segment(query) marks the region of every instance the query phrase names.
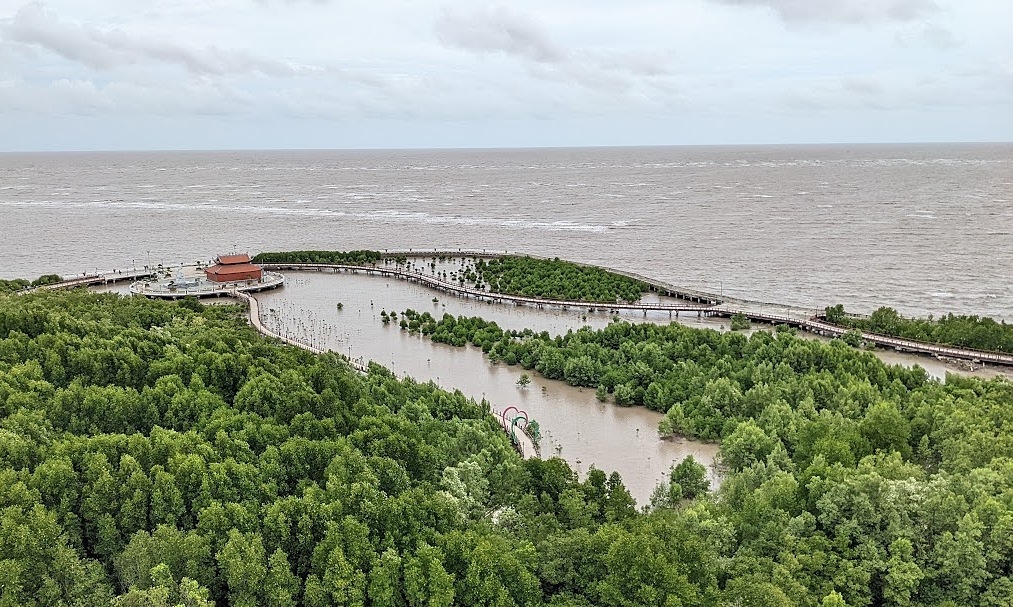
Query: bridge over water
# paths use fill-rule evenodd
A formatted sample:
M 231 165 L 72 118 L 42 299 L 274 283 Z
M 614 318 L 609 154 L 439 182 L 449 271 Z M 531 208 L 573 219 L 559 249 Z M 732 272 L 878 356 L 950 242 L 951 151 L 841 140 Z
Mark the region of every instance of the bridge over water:
M 715 294 L 683 288 L 634 273 L 610 268 L 603 269 L 642 281 L 657 293 L 679 299 L 675 302 L 651 303 L 608 302 L 603 303 L 548 299 L 490 292 L 468 287 L 404 268 L 342 264 L 308 263 L 261 263 L 266 270 L 291 271 L 349 272 L 391 277 L 410 281 L 447 293 L 494 302 L 589 311 L 643 311 L 645 316 L 650 312 L 667 312 L 676 318 L 681 313 L 695 313 L 700 316 L 730 317 L 739 313 L 751 321 L 792 327 L 823 336 L 838 337 L 846 333 L 848 329 L 825 321 L 813 311 L 778 306 L 774 304 L 721 297 Z M 937 344 L 862 331 L 861 339 L 875 345 L 900 351 L 984 363 L 1013 366 L 1013 355 Z M 86 273 L 57 283 L 23 291 L 63 289 L 99 285 L 152 277 L 155 269 Z M 475 258 L 497 258 L 511 253 L 485 250 L 410 250 L 384 250 L 386 257 L 437 258 L 468 257 Z M 771 313 L 771 308 L 780 309 L 782 313 Z
M 684 301 L 657 303 L 632 303 L 628 302 L 604 303 L 549 299 L 489 292 L 449 282 L 433 276 L 399 267 L 366 266 L 346 264 L 300 263 L 268 263 L 263 265 L 267 270 L 286 271 L 348 272 L 402 279 L 459 296 L 502 303 L 594 311 L 643 311 L 645 316 L 650 312 L 666 312 L 677 317 L 681 313 L 695 313 L 700 316 L 721 317 L 728 318 L 740 314 L 751 321 L 777 325 L 784 325 L 823 336 L 840 337 L 850 329 L 827 322 L 815 314 L 788 308 L 782 313 L 773 313 L 767 310 L 772 304 L 742 300 L 722 300 L 712 294 L 686 291 L 658 281 L 651 281 L 632 273 L 616 272 L 644 281 L 659 293 L 678 298 Z M 1013 355 L 999 352 L 992 352 L 942 345 L 868 332 L 861 332 L 862 339 L 867 342 L 899 351 L 985 363 L 1013 366 Z M 447 251 L 410 251 L 411 255 L 422 257 L 480 256 L 497 257 L 502 254 L 470 251 L 453 252 Z M 387 251 L 387 255 L 396 256 L 405 253 Z M 680 294 L 689 294 L 696 300 L 688 300 Z

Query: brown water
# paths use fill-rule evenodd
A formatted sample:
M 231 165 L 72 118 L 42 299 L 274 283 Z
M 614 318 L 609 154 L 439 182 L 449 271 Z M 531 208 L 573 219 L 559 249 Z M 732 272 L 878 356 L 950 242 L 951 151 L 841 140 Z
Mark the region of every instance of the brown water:
M 577 388 L 530 373 L 532 384 L 522 389 L 515 384 L 524 369 L 491 363 L 478 348 L 437 344 L 380 322 L 380 310 L 399 312 L 411 308 L 438 316 L 444 314 L 478 316 L 495 321 L 504 329 L 531 329 L 558 334 L 584 326 L 603 328 L 614 315 L 486 303 L 446 295 L 402 280 L 345 273 L 289 272 L 285 288 L 259 295 L 266 325 L 282 334 L 365 361 L 373 360 L 402 375 L 425 381 L 431 380 L 448 389 L 456 389 L 477 400 L 485 398 L 499 410 L 515 405 L 540 423 L 543 433 L 542 456 L 561 456 L 582 473 L 593 465 L 608 472 L 618 471 L 640 504 L 645 504 L 655 486 L 664 479 L 671 465 L 690 455 L 706 465 L 713 487 L 721 482 L 714 461 L 718 445 L 684 439 L 659 440 L 655 429 L 664 415 L 642 408 L 624 408 L 598 402 L 591 390 Z M 887 364 L 918 365 L 940 380 L 949 372 L 988 378 L 1009 373 L 1004 367 L 989 367 L 970 372 L 928 357 L 880 349 L 874 353 Z M 727 320 L 683 314 L 677 320 L 687 326 L 727 330 Z M 630 322 L 671 322 L 667 313 L 629 312 L 618 315 Z M 92 288 L 98 292 L 129 293 L 127 283 Z M 759 324 L 747 333 L 770 328 Z
M 401 330 L 393 323 L 384 327 L 379 316 L 382 310 L 402 312 L 406 307 L 439 315 L 483 316 L 507 329 L 531 329 L 558 334 L 581 326 L 604 327 L 612 317 L 606 314 L 586 314 L 586 323 L 578 313 L 485 303 L 448 296 L 399 280 L 348 274 L 288 273 L 285 288 L 259 295 L 265 324 L 274 330 L 338 352 L 378 362 L 398 374 L 433 381 L 447 389 L 458 389 L 477 400 L 484 398 L 501 410 L 515 405 L 539 422 L 543 435 L 542 452 L 544 456 L 560 455 L 579 471 L 586 472 L 592 465 L 607 472 L 618 471 L 639 504 L 646 504 L 653 488 L 664 478 L 672 464 L 690 455 L 710 467 L 718 446 L 685 440 L 659 440 L 656 428 L 663 415 L 640 407 L 626 408 L 597 402 L 593 390 L 576 388 L 531 373 L 532 384 L 524 389 L 515 384 L 524 370 L 518 366 L 490 363 L 479 348 L 438 344 Z M 644 320 L 640 313 L 629 315 L 630 320 Z M 712 482 L 718 482 L 714 468 L 710 468 Z M 338 311 L 337 301 L 345 307 Z
M 79 154 L 0 154 L 0 277 L 33 276 L 49 271 L 64 273 L 207 258 L 221 251 L 422 247 L 503 249 L 571 259 L 641 272 L 673 283 L 753 299 L 815 308 L 838 302 L 857 312 L 888 304 L 910 314 L 971 313 L 1013 319 L 1013 214 L 1013 144 L 711 147 L 498 150 L 109 153 Z

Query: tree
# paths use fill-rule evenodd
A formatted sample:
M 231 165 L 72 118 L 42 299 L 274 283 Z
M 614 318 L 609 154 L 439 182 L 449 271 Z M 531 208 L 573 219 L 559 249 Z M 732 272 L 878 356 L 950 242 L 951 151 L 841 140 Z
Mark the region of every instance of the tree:
M 710 482 L 706 477 L 706 468 L 701 464 L 697 463 L 693 455 L 688 455 L 678 464 L 672 467 L 670 474 L 670 483 L 680 486 L 682 498 L 692 499 L 707 492 L 710 487 Z
M 733 432 L 725 438 L 721 445 L 720 451 L 722 463 L 734 470 L 742 470 L 755 462 L 765 459 L 774 447 L 774 443 L 758 425 L 751 419 L 738 424 Z
M 914 562 L 913 547 L 911 541 L 905 538 L 900 538 L 891 543 L 889 549 L 891 556 L 887 563 L 886 582 L 883 592 L 883 598 L 892 605 L 905 606 L 910 605 L 912 596 L 917 590 L 921 581 L 924 576 L 919 566 Z
M 292 573 L 287 554 L 280 547 L 271 554 L 268 560 L 268 568 L 263 591 L 265 605 L 283 607 L 294 607 L 300 590 L 300 583 L 298 578 Z
M 825 596 L 820 603 L 820 607 L 848 607 L 841 594 L 835 591 L 833 591 Z
M 833 306 L 829 306 L 825 308 L 825 317 L 828 323 L 843 325 L 847 324 L 847 317 L 843 304 L 837 304 Z
M 874 450 L 891 451 L 897 451 L 906 457 L 910 455 L 911 449 L 908 443 L 910 432 L 910 425 L 895 403 L 887 401 L 881 401 L 870 408 L 859 426 L 862 436 L 868 440 L 870 445 Z
M 404 564 L 404 586 L 407 603 L 410 607 L 449 607 L 453 604 L 455 596 L 454 579 L 443 567 L 443 556 L 439 550 L 425 544 L 420 546 L 414 555 L 405 559 Z
M 184 513 L 183 497 L 172 475 L 162 470 L 160 466 L 156 466 L 154 470 L 154 481 L 151 492 L 151 520 L 153 524 L 166 524 L 170 526 L 175 526 Z
M 859 329 L 850 329 L 841 335 L 841 340 L 850 346 L 857 348 L 861 346 L 863 342 L 863 332 Z
M 733 331 L 747 330 L 751 328 L 751 322 L 743 313 L 736 313 L 731 316 L 730 323 L 730 329 Z
M 260 535 L 242 533 L 233 528 L 228 534 L 228 540 L 216 557 L 228 590 L 229 604 L 235 607 L 258 607 L 260 603 L 259 599 L 264 589 L 264 582 L 267 577 L 266 556 Z
M 370 603 L 377 607 L 400 607 L 406 604 L 403 592 L 402 559 L 394 549 L 386 549 L 372 566 L 369 576 L 369 584 L 368 593 Z
M 519 387 L 526 387 L 531 384 L 531 379 L 527 373 L 522 373 L 518 379 L 516 383 Z
M 177 583 L 173 578 L 168 566 L 163 563 L 153 568 L 150 573 L 151 584 L 145 588 L 134 587 L 128 592 L 112 601 L 113 607 L 214 607 L 214 602 L 209 599 L 209 591 L 192 579 L 184 577 Z

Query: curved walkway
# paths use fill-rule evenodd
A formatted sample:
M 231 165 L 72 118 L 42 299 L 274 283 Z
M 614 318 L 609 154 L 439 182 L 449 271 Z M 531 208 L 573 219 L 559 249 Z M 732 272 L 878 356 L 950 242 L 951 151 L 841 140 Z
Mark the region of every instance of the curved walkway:
M 154 276 L 155 271 L 144 269 L 142 270 L 101 272 L 94 274 L 85 274 L 72 278 L 65 279 L 59 282 L 26 289 L 18 293 L 27 293 L 44 290 L 56 290 L 101 285 L 125 281 L 133 281 Z
M 686 288 L 628 271 L 567 260 L 568 262 L 578 266 L 601 269 L 641 281 L 649 285 L 653 291 L 666 295 L 693 302 L 714 305 L 719 304 L 729 299 L 707 292 Z M 416 249 L 401 250 L 393 249 L 384 249 L 383 254 L 388 257 L 425 258 L 446 258 L 461 257 L 493 259 L 505 256 L 520 256 L 543 260 L 550 260 L 553 258 L 526 253 L 503 251 L 459 249 L 455 251 L 434 249 L 430 250 Z
M 343 264 L 297 263 L 266 263 L 261 265 L 266 269 L 276 271 L 345 271 L 354 273 L 363 272 L 370 275 L 389 276 L 419 283 L 431 288 L 461 296 L 491 301 L 530 305 L 541 307 L 580 308 L 590 311 L 603 310 L 610 311 L 625 310 L 675 312 L 705 312 L 714 309 L 711 303 L 687 303 L 653 304 L 618 302 L 586 302 L 570 300 L 560 300 L 496 293 L 463 286 L 418 272 L 397 268 Z
M 399 268 L 392 268 L 343 264 L 293 263 L 268 263 L 263 265 L 266 269 L 298 271 L 343 271 L 392 277 L 415 282 L 441 291 L 484 300 L 527 305 L 607 311 L 632 310 L 647 312 L 666 312 L 677 314 L 683 312 L 695 312 L 699 315 L 727 317 L 740 314 L 751 321 L 772 324 L 782 324 L 820 335 L 838 337 L 848 332 L 848 328 L 831 324 L 816 316 L 802 313 L 772 314 L 761 309 L 768 304 L 740 301 L 717 301 L 707 298 L 707 294 L 700 294 L 705 303 L 596 303 L 567 300 L 556 300 L 488 292 L 455 284 L 424 274 Z M 925 354 L 941 358 L 950 358 L 1013 366 L 1013 355 L 941 345 L 862 331 L 862 339 L 867 342 L 905 352 Z M 421 257 L 476 256 L 497 257 L 500 253 L 465 251 L 457 252 L 437 251 L 412 253 Z M 387 251 L 388 256 L 403 253 Z M 667 293 L 678 293 L 677 288 Z

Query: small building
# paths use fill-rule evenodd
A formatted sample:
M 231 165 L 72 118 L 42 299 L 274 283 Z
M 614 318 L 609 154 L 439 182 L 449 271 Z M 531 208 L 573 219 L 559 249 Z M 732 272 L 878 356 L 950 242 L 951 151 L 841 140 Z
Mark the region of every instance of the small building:
M 217 283 L 238 282 L 252 280 L 261 280 L 263 273 L 262 268 L 253 264 L 249 254 L 234 254 L 232 255 L 219 255 L 214 265 L 205 268 L 205 274 L 208 280 Z

